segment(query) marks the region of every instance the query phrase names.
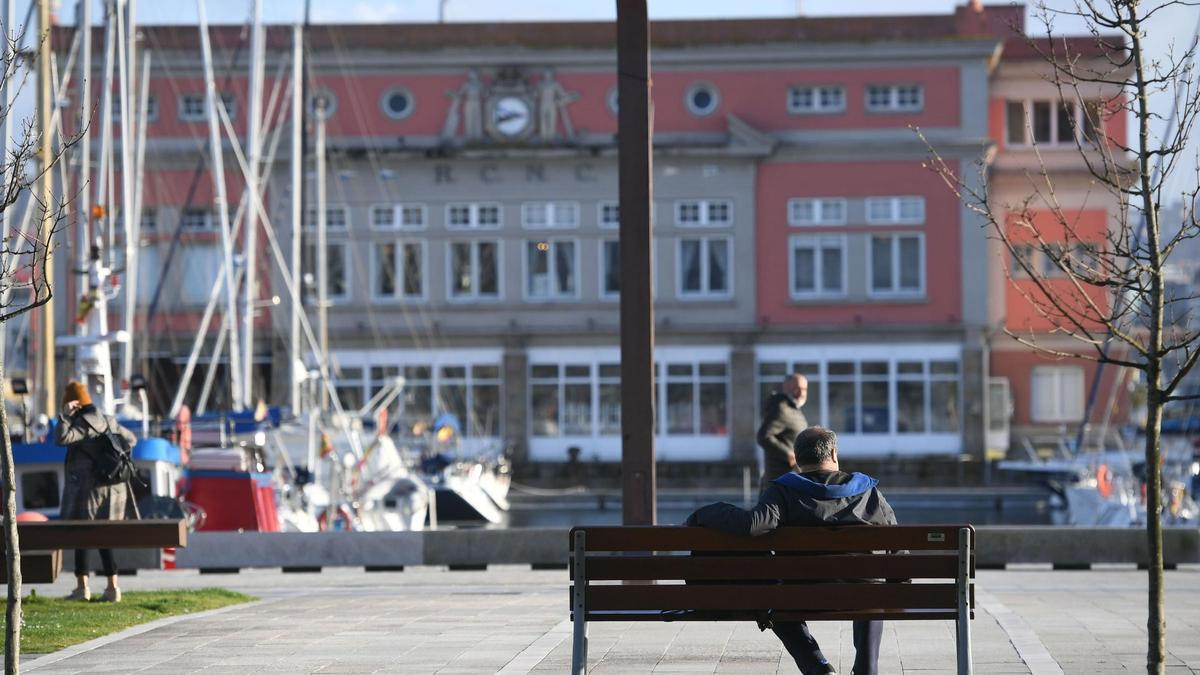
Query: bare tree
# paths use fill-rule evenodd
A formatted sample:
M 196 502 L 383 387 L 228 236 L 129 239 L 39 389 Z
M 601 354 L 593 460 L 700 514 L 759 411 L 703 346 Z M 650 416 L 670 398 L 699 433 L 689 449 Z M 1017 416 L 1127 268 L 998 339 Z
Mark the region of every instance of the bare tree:
M 48 158 L 39 157 L 43 135 L 32 120 L 25 120 L 10 142 L 7 156 L 0 158 L 3 180 L 0 184 L 0 216 L 4 217 L 0 242 L 0 331 L 5 331 L 9 321 L 49 303 L 53 296 L 53 281 L 49 265 L 56 235 L 62 228 L 68 212 L 65 200 L 59 197 L 46 198 L 34 186 L 52 171 L 65 152 L 73 145 L 73 139 L 62 139 Z M 4 494 L 3 509 L 4 533 L 8 579 L 5 624 L 5 673 L 16 673 L 19 668 L 19 645 L 22 620 L 20 556 L 17 516 L 15 471 L 6 405 L 0 404 L 0 436 L 4 445 L 0 463 L 0 481 Z M 22 34 L 10 35 L 5 31 L 5 46 L 0 83 L 9 85 L 19 92 L 29 78 L 20 67 Z M 0 103 L 0 120 L 15 113 L 4 101 Z M 4 380 L 4 360 L 0 354 L 0 381 Z M 25 206 L 21 218 L 13 217 L 20 211 L 19 205 Z
M 1079 110 L 1079 115 L 1050 110 L 1051 119 L 1067 120 L 1079 159 L 1089 175 L 1083 203 L 1108 205 L 1109 221 L 1099 226 L 1080 217 L 1080 202 L 1062 199 L 1058 187 L 1062 168 L 1039 150 L 1030 120 L 1025 121 L 1038 169 L 1025 172 L 1026 190 L 1016 203 L 996 203 L 983 182 L 966 181 L 931 146 L 931 166 L 969 209 L 979 215 L 1010 260 L 1007 270 L 1010 284 L 1026 302 L 1042 328 L 1004 332 L 1033 350 L 1059 358 L 1081 359 L 1141 370 L 1147 384 L 1147 417 L 1145 443 L 1147 534 L 1149 557 L 1147 671 L 1161 674 L 1165 656 L 1165 623 L 1163 599 L 1161 424 L 1164 404 L 1189 398 L 1178 394 L 1179 385 L 1200 358 L 1200 331 L 1168 321 L 1168 316 L 1185 316 L 1192 294 L 1170 294 L 1163 278 L 1168 260 L 1180 243 L 1200 235 L 1195 211 L 1200 181 L 1190 175 L 1188 189 L 1174 195 L 1167 193 L 1170 178 L 1188 156 L 1190 136 L 1200 111 L 1200 82 L 1194 69 L 1195 41 L 1160 61 L 1148 58 L 1145 27 L 1168 7 L 1200 5 L 1184 1 L 1145 3 L 1134 0 L 1077 0 L 1074 11 L 1051 10 L 1042 2 L 1036 6 L 1046 34 L 1024 40 L 1049 66 L 1045 77 L 1054 84 L 1063 110 Z M 1069 40 L 1053 35 L 1054 19 L 1061 14 L 1086 21 L 1090 36 Z M 1185 203 L 1182 221 L 1165 229 L 1159 218 L 1159 204 L 1175 196 Z M 1120 115 L 1133 119 L 1137 139 L 1130 141 L 1107 132 Z M 1151 98 L 1172 100 L 1175 111 L 1169 120 L 1151 110 Z M 978 169 L 986 175 L 989 161 L 980 160 Z M 1151 128 L 1164 124 L 1161 135 Z

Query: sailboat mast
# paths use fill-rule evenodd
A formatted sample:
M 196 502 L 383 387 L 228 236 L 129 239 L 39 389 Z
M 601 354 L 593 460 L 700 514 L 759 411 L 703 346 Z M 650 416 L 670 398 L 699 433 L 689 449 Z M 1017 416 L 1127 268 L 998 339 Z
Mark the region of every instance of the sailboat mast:
M 15 75 L 16 54 L 10 51 L 14 45 L 12 38 L 16 35 L 12 29 L 12 22 L 16 13 L 14 0 L 0 0 L 3 13 L 3 30 L 8 34 L 4 36 L 5 62 L 8 66 L 0 84 L 0 98 L 6 110 L 11 110 L 15 96 L 15 89 L 10 85 Z M 13 123 L 13 114 L 3 115 L 3 136 L 0 140 L 0 157 L 8 157 L 12 137 Z M 12 209 L 0 214 L 0 237 L 7 238 L 12 219 L 9 214 L 16 209 Z M 6 360 L 7 352 L 7 326 L 0 330 L 0 360 Z M 8 247 L 0 247 L 0 273 L 8 268 L 8 255 L 3 249 Z M 4 170 L 5 163 L 0 160 L 0 184 L 7 185 L 11 177 Z M 0 290 L 0 303 L 6 303 L 9 295 L 10 286 L 4 285 Z M 7 371 L 7 363 L 0 363 Z
M 303 28 L 294 24 L 292 33 L 291 146 L 291 214 L 292 218 L 290 267 L 292 280 L 297 284 L 301 278 L 301 246 L 303 207 L 303 166 L 304 162 L 303 137 Z M 301 373 L 297 371 L 300 363 L 300 312 L 304 310 L 296 300 L 291 300 L 289 344 L 290 402 L 293 415 L 300 414 Z
M 52 211 L 53 197 L 53 174 L 48 169 L 52 159 L 52 130 L 51 125 L 53 96 L 50 72 L 51 39 L 50 0 L 38 0 L 38 13 L 39 42 L 37 64 L 38 70 L 38 91 L 39 163 L 41 170 L 38 193 L 42 206 L 39 240 L 48 244 L 55 222 Z M 57 411 L 58 388 L 56 375 L 54 302 L 50 300 L 42 306 L 43 324 L 41 328 L 43 336 L 41 357 L 42 363 L 40 387 L 43 398 L 42 412 L 52 417 Z M 48 245 L 44 253 L 44 279 L 48 282 L 54 279 L 52 247 Z
M 326 185 L 326 131 L 324 102 L 319 97 L 314 106 L 314 115 L 316 122 L 316 222 L 317 232 L 316 241 L 318 332 L 320 353 L 316 356 L 321 360 L 323 372 L 328 373 L 329 364 L 328 359 L 329 334 L 328 321 L 328 279 Z M 322 411 L 329 407 L 329 396 L 327 388 L 322 387 Z
M 244 242 L 245 273 L 242 306 L 242 378 L 243 405 L 249 407 L 253 405 L 253 369 L 255 316 L 254 305 L 257 295 L 257 243 L 260 218 L 258 199 L 251 199 Z M 251 190 L 258 190 L 261 161 L 261 136 L 264 47 L 261 0 L 253 0 L 251 35 L 251 52 L 249 62 L 249 95 L 247 121 L 247 135 L 249 174 L 247 180 Z M 238 345 L 231 344 L 230 350 L 239 349 Z
M 213 207 L 220 226 L 220 234 L 223 247 L 225 287 L 227 312 L 236 315 L 237 292 L 234 275 L 233 246 L 227 202 L 223 151 L 216 108 L 218 104 L 207 18 L 205 0 L 197 0 L 197 4 L 206 92 L 206 109 L 208 121 L 212 179 L 214 187 Z M 232 406 L 235 411 L 243 411 L 239 350 L 235 348 L 229 350 L 231 392 Z M 229 322 L 232 327 L 230 341 L 232 345 L 237 345 L 236 320 Z
M 77 193 L 79 208 L 76 232 L 76 268 L 79 272 L 81 291 L 86 285 L 86 275 L 83 271 L 87 267 L 90 241 L 89 231 L 91 202 L 90 196 L 91 162 L 91 130 L 90 117 L 91 95 L 92 5 L 91 0 L 80 0 L 77 24 L 80 35 L 81 54 L 79 72 L 79 118 L 81 127 L 77 132 L 81 134 L 79 140 L 79 189 Z
M 123 316 L 127 338 L 122 346 L 122 380 L 120 385 L 113 388 L 119 391 L 126 387 L 132 370 L 132 341 L 128 336 L 133 334 L 133 312 L 137 279 L 137 253 L 138 235 L 135 224 L 133 185 L 136 180 L 134 173 L 133 149 L 136 127 L 134 108 L 131 97 L 134 92 L 131 77 L 134 70 L 133 55 L 133 37 L 132 0 L 119 0 L 116 14 L 119 87 L 121 175 L 121 226 L 124 239 L 125 297 Z

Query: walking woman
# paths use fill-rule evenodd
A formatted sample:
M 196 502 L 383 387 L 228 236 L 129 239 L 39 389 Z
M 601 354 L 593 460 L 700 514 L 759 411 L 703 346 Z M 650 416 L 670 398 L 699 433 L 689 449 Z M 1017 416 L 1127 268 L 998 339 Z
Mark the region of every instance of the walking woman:
M 104 435 L 106 430 L 123 438 L 132 448 L 137 438 L 128 430 L 120 426 L 114 418 L 103 413 L 94 406 L 85 384 L 72 380 L 66 387 L 62 410 L 56 432 L 56 444 L 67 447 L 65 462 L 65 483 L 61 503 L 61 518 L 65 520 L 114 520 L 139 519 L 130 483 L 107 485 L 97 482 L 94 459 L 107 450 L 110 442 Z M 100 549 L 101 572 L 107 577 L 108 585 L 102 596 L 105 601 L 120 602 L 121 598 L 113 556 L 111 549 Z M 78 586 L 67 598 L 86 601 L 90 599 L 87 549 L 77 549 L 75 553 L 75 572 Z

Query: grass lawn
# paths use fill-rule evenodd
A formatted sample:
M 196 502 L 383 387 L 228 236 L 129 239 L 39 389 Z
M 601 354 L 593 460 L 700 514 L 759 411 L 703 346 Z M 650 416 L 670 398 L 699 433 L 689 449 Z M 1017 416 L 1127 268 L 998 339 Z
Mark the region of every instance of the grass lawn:
M 21 633 L 21 652 L 32 654 L 49 653 L 133 626 L 169 616 L 198 612 L 254 600 L 251 596 L 222 589 L 176 590 L 167 591 L 125 592 L 121 603 L 102 602 L 97 599 L 104 588 L 95 590 L 92 602 L 69 601 L 62 598 L 32 594 L 23 600 L 24 627 Z M 4 618 L 0 613 L 0 626 Z

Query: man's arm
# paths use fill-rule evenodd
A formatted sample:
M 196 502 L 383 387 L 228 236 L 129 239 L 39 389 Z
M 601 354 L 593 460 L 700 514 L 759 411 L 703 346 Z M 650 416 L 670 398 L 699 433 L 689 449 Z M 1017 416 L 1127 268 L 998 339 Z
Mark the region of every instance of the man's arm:
M 792 448 L 780 439 L 780 435 L 787 429 L 787 425 L 783 418 L 783 406 L 787 404 L 780 400 L 768 410 L 758 431 L 756 439 L 758 444 L 767 454 L 777 456 L 790 467 L 796 466 Z
M 777 486 L 772 485 L 765 492 L 757 505 L 752 510 L 746 510 L 724 502 L 719 502 L 700 508 L 688 517 L 685 525 L 708 527 L 725 531 L 740 536 L 756 536 L 765 534 L 775 529 L 781 524 L 783 516 L 783 496 Z

